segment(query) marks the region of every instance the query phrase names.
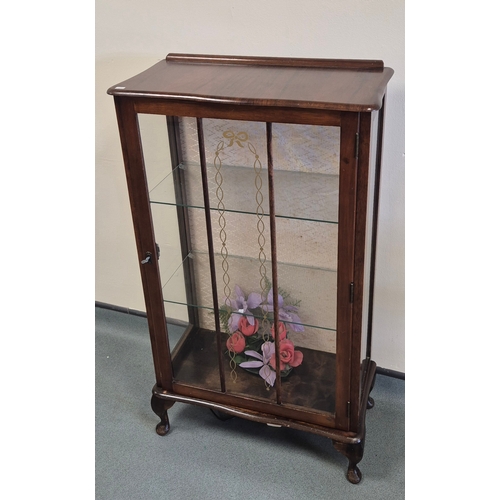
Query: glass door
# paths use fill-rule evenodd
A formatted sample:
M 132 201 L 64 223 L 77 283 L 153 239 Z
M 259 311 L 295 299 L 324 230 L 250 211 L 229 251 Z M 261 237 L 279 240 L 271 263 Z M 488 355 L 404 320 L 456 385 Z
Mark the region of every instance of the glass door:
M 192 118 L 167 118 L 156 115 L 138 115 L 156 240 L 160 248 L 159 263 L 166 317 L 186 326 L 186 332 L 172 352 L 173 375 L 177 386 L 213 391 L 265 404 L 279 405 L 311 416 L 310 421 L 333 422 L 336 412 L 338 379 L 337 356 L 339 261 L 339 202 L 341 139 L 341 127 Z M 343 302 L 348 307 L 347 289 Z

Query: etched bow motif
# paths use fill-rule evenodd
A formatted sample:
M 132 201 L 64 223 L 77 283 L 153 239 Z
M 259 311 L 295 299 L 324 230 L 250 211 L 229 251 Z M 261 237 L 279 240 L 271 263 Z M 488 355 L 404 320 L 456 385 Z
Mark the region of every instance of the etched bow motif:
M 236 134 L 232 131 L 227 131 L 223 133 L 223 137 L 230 140 L 228 147 L 231 147 L 235 141 L 240 147 L 245 147 L 240 143 L 242 142 L 246 142 L 248 139 L 248 134 L 244 132 L 240 132 Z

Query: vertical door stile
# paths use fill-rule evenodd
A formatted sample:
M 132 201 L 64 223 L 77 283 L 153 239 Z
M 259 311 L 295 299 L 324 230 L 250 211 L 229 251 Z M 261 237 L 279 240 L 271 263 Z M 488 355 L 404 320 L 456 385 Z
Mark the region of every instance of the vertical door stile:
M 211 219 L 210 198 L 209 193 L 205 149 L 203 127 L 202 118 L 197 118 L 197 129 L 201 171 L 205 216 L 209 256 L 213 303 L 217 343 L 219 371 L 221 391 L 226 392 L 224 365 L 220 321 L 216 275 L 216 270 L 214 252 L 213 237 Z
M 172 390 L 172 370 L 166 318 L 164 308 L 157 253 L 150 206 L 138 119 L 133 100 L 115 96 L 115 105 L 123 155 L 136 241 L 139 261 L 143 260 L 148 253 L 152 256 L 146 263 L 140 265 L 141 275 L 148 321 L 157 385 L 163 389 Z
M 276 231 L 275 210 L 274 185 L 273 154 L 272 151 L 272 123 L 266 122 L 267 155 L 268 165 L 268 180 L 270 220 L 271 255 L 272 269 L 273 306 L 275 341 L 276 375 L 276 400 L 277 404 L 281 404 L 281 383 L 280 360 L 280 338 L 278 324 L 279 326 L 278 282 L 277 257 Z
M 356 206 L 356 177 L 357 173 L 356 142 L 359 129 L 359 113 L 343 112 L 341 117 L 340 166 L 339 199 L 338 240 L 337 309 L 337 363 L 336 386 L 336 424 L 338 428 L 349 431 L 350 421 L 349 408 L 350 404 L 351 386 L 352 340 L 352 316 L 353 308 L 350 299 L 350 285 L 354 280 L 355 218 Z

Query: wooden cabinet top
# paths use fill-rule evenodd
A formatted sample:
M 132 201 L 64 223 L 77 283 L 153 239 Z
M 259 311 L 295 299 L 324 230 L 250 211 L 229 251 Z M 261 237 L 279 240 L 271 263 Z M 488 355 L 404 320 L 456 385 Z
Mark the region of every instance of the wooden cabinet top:
M 388 82 L 393 74 L 393 70 L 385 66 L 381 60 L 313 59 L 176 54 L 169 54 L 166 58 L 145 71 L 109 89 L 108 93 L 115 96 L 146 97 L 198 102 L 258 106 L 268 106 L 345 111 L 370 111 L 380 109 Z

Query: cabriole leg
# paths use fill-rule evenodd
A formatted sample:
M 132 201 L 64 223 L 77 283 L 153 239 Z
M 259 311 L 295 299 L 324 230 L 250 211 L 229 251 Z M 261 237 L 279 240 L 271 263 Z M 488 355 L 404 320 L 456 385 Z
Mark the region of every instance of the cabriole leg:
M 333 441 L 334 446 L 336 450 L 343 454 L 349 461 L 347 474 L 347 478 L 351 483 L 356 484 L 360 482 L 362 478 L 362 474 L 357 465 L 361 461 L 363 456 L 364 442 L 362 441 L 356 444 L 350 444 L 340 443 Z
M 157 397 L 153 394 L 151 401 L 151 406 L 154 413 L 160 418 L 160 422 L 156 425 L 156 432 L 161 436 L 165 435 L 170 431 L 170 427 L 167 410 L 173 407 L 174 401 L 170 401 L 162 398 Z

